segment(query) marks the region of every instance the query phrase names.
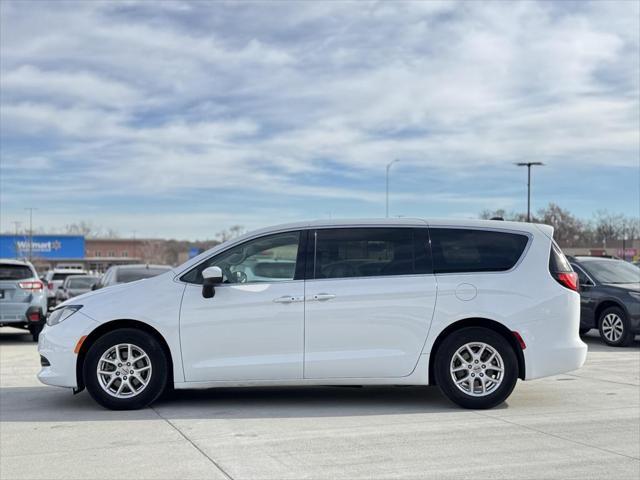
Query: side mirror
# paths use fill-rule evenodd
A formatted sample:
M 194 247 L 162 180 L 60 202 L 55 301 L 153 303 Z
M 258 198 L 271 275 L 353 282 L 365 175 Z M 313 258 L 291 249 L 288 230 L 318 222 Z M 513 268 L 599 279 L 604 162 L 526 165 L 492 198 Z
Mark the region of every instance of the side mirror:
M 215 296 L 215 290 L 214 286 L 217 284 L 222 283 L 223 279 L 223 274 L 221 268 L 216 266 L 211 266 L 203 270 L 202 274 L 204 281 L 202 289 L 202 294 L 204 298 L 211 298 Z

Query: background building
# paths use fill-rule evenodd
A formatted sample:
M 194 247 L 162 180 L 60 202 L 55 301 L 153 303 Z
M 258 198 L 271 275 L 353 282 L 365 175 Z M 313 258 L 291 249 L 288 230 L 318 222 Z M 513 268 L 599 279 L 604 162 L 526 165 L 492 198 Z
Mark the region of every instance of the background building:
M 143 263 L 147 264 L 178 265 L 201 252 L 219 243 L 218 241 L 192 242 L 159 239 L 89 238 L 79 235 L 34 235 L 31 244 L 29 235 L 0 235 L 0 258 L 9 258 L 30 259 L 40 274 L 61 264 L 68 264 L 80 265 L 89 271 L 101 273 L 113 265 Z

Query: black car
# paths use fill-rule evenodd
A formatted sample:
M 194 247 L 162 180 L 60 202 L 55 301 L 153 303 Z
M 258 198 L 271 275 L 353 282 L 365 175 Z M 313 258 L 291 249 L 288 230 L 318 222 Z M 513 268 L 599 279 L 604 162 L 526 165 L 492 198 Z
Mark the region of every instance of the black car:
M 614 346 L 625 346 L 632 343 L 636 334 L 640 334 L 640 268 L 626 261 L 606 258 L 577 256 L 570 258 L 571 265 L 578 275 L 580 284 L 581 306 L 581 312 L 580 333 L 583 334 L 594 328 L 598 329 L 603 340 L 608 344 Z

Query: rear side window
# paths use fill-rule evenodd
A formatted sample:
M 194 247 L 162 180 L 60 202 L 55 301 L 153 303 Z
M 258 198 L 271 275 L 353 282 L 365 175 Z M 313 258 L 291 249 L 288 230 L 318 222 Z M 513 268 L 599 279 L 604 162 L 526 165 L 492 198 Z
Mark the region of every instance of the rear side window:
M 7 264 L 0 264 L 0 280 L 19 280 L 28 279 L 34 277 L 34 273 L 32 271 L 29 267 L 25 265 Z
M 522 234 L 485 230 L 449 228 L 430 228 L 434 273 L 455 273 L 505 271 L 514 267 L 522 255 L 528 242 L 528 237 Z
M 64 272 L 66 273 L 54 273 L 52 279 L 53 280 L 64 280 L 68 277 L 75 274 L 72 272 L 67 273 L 66 272 Z M 75 273 L 76 276 L 79 273 Z
M 427 229 L 397 228 L 344 228 L 340 229 L 320 229 L 316 231 L 315 246 L 315 260 L 312 278 L 320 279 L 401 275 L 430 273 L 431 269 L 427 253 L 428 236 Z

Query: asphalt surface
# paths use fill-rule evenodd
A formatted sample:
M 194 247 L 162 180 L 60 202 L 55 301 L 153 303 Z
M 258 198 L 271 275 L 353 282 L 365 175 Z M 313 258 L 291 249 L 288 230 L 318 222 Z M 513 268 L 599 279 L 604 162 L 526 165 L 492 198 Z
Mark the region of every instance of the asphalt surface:
M 593 332 L 586 339 L 590 349 L 586 365 L 579 371 L 531 382 L 519 382 L 507 404 L 489 411 L 464 411 L 450 404 L 435 388 L 418 387 L 364 388 L 272 388 L 178 391 L 146 410 L 130 412 L 113 412 L 102 409 L 85 392 L 74 396 L 67 390 L 40 385 L 35 376 L 40 367 L 35 345 L 20 330 L 0 329 L 0 478 L 83 479 L 105 478 L 150 479 L 237 479 L 410 478 L 539 479 L 547 478 L 604 479 L 640 479 L 640 341 L 625 350 L 604 346 Z

